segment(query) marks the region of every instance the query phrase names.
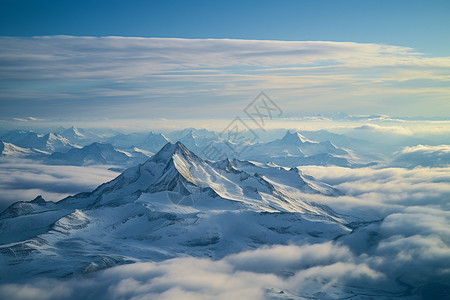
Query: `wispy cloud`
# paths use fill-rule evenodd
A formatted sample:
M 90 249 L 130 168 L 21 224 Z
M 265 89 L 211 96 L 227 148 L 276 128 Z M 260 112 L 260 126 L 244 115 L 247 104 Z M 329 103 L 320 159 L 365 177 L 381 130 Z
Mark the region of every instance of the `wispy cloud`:
M 418 146 L 406 147 L 399 152 L 401 154 L 405 154 L 417 152 L 434 153 L 438 152 L 439 153 L 445 154 L 450 153 L 450 145 L 440 145 L 436 146 L 420 145 L 416 145 Z
M 22 122 L 39 121 L 45 121 L 45 119 L 32 117 L 26 117 L 22 118 L 13 118 L 13 120 Z
M 261 90 L 268 90 L 293 114 L 339 108 L 343 110 L 373 110 L 402 112 L 398 106 L 403 106 L 404 114 L 419 114 L 424 105 L 436 105 L 427 115 L 441 115 L 450 91 L 448 87 L 450 62 L 450 57 L 428 57 L 408 47 L 364 43 L 315 41 L 309 42 L 206 39 L 48 36 L 26 38 L 0 37 L 0 77 L 4 83 L 0 85 L 0 100 L 8 113 L 20 111 L 16 106 L 5 101 L 12 98 L 39 108 L 39 113 L 50 114 L 60 113 L 63 106 L 88 106 L 83 112 L 88 113 L 89 109 L 116 116 L 119 112 L 128 116 L 141 114 L 142 107 L 147 107 L 147 114 L 156 114 L 150 109 L 158 107 L 157 115 L 180 116 L 179 103 L 187 103 L 194 109 L 186 114 L 198 117 L 205 117 L 204 106 L 213 103 L 220 114 L 237 110 L 229 104 L 244 105 Z M 410 96 L 417 97 L 415 105 L 404 106 Z

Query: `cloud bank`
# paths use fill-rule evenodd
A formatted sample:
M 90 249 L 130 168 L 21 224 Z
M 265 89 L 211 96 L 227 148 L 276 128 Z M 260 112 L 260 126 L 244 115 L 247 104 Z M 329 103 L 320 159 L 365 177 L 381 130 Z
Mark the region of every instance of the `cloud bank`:
M 406 147 L 398 152 L 395 158 L 391 163 L 391 165 L 396 166 L 400 166 L 412 168 L 419 166 L 428 167 L 445 167 L 450 165 L 450 145 L 440 145 L 436 146 L 422 145 L 416 145 L 418 146 Z
M 344 213 L 355 213 L 365 215 L 378 214 L 380 219 L 389 214 L 401 211 L 406 207 L 423 206 L 429 206 L 437 207 L 445 211 L 450 210 L 449 198 L 450 200 L 450 168 L 436 168 L 420 167 L 412 169 L 398 168 L 366 168 L 352 169 L 339 167 L 301 166 L 302 170 L 320 180 L 333 185 L 344 193 L 343 197 L 320 199 L 337 211 Z
M 99 185 L 116 177 L 119 173 L 107 170 L 105 166 L 93 167 L 57 166 L 44 165 L 25 159 L 14 159 L 2 157 L 0 161 L 0 212 L 15 201 L 29 201 L 35 198 L 36 196 L 41 195 L 48 201 L 57 201 L 69 195 L 92 190 Z

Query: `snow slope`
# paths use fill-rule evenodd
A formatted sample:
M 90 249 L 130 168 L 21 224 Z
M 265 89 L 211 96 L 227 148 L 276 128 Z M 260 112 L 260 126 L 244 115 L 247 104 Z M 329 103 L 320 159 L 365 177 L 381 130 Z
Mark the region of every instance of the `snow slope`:
M 35 155 L 46 154 L 46 152 L 41 151 L 33 149 L 28 149 L 17 146 L 11 143 L 0 141 L 0 155 L 2 156 L 19 157 L 23 157 Z

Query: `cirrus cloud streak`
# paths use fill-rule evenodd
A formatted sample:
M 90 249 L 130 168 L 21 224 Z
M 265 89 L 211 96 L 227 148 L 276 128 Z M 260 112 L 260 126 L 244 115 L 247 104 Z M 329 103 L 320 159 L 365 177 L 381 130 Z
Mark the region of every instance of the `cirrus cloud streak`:
M 281 41 L 214 39 L 49 36 L 25 38 L 0 37 L 0 77 L 4 83 L 0 85 L 0 102 L 9 116 L 35 114 L 39 117 L 60 115 L 70 111 L 72 118 L 75 113 L 89 114 L 93 112 L 112 117 L 135 117 L 145 111 L 147 116 L 162 115 L 169 117 L 191 116 L 199 118 L 211 115 L 211 111 L 237 113 L 234 105 L 244 106 L 261 90 L 269 91 L 272 96 L 278 99 L 285 110 L 296 114 L 334 111 L 338 109 L 350 112 L 359 111 L 371 112 L 375 109 L 385 113 L 392 112 L 404 115 L 424 113 L 431 115 L 440 115 L 448 105 L 450 57 L 428 57 L 407 47 L 364 43 L 312 41 Z M 180 102 L 189 103 L 190 110 L 183 105 L 183 110 L 179 110 Z M 29 104 L 34 110 L 23 112 L 28 108 L 23 103 Z M 72 110 L 62 109 L 73 106 Z

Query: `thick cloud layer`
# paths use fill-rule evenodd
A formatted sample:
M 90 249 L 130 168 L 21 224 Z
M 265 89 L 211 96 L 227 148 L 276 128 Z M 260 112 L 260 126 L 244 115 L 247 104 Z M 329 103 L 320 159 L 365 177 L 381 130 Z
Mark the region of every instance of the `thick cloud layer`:
M 24 285 L 16 284 L 8 284 L 0 287 L 0 292 L 5 295 L 25 299 L 41 293 L 40 289 L 45 290 L 43 299 L 65 297 L 81 298 L 84 296 L 94 294 L 103 299 L 138 299 L 142 298 L 175 299 L 179 297 L 186 299 L 228 299 L 232 298 L 247 299 L 260 299 L 272 289 L 275 294 L 279 292 L 308 295 L 313 295 L 321 290 L 338 292 L 335 286 L 348 283 L 361 284 L 368 281 L 378 282 L 384 280 L 384 275 L 372 269 L 352 254 L 348 248 L 330 243 L 316 245 L 294 246 L 278 246 L 249 251 L 227 257 L 218 261 L 196 258 L 178 258 L 158 263 L 139 263 L 116 267 L 100 273 L 96 279 L 97 285 L 93 285 L 89 280 L 45 283 L 41 281 Z M 55 288 L 47 289 L 48 285 L 59 286 Z
M 105 166 L 93 167 L 57 166 L 52 166 L 36 163 L 31 160 L 8 158 L 4 157 L 0 159 L 0 212 L 9 205 L 17 201 L 28 201 L 33 199 L 40 194 L 48 201 L 57 201 L 69 195 L 92 190 L 99 185 L 116 177 L 119 173 L 107 170 Z
M 357 295 L 383 299 L 402 297 L 414 299 L 419 297 L 432 299 L 445 296 L 449 289 L 450 251 L 448 240 L 446 245 L 438 236 L 415 235 L 410 236 L 401 228 L 394 235 L 383 232 L 386 236 L 368 253 L 357 253 L 344 243 L 329 242 L 320 244 L 297 246 L 293 245 L 283 246 L 265 247 L 228 256 L 218 261 L 208 259 L 187 257 L 168 260 L 159 263 L 145 262 L 115 267 L 97 274 L 95 278 L 66 280 L 42 279 L 27 283 L 3 284 L 0 288 L 0 294 L 9 299 L 84 299 L 88 298 L 105 299 L 249 299 L 277 298 L 294 296 L 308 298 L 343 298 Z M 381 223 L 381 227 L 390 225 Z

